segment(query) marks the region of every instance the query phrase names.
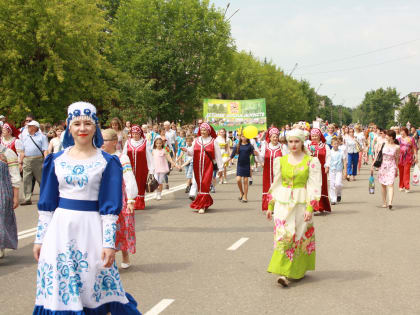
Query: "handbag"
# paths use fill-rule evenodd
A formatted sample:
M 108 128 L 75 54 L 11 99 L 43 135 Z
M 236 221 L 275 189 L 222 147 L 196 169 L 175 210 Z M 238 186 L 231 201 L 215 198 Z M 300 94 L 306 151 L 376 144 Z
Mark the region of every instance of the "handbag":
M 211 161 L 213 165 L 213 171 L 217 172 L 219 170 L 218 167 L 217 163 L 214 162 L 211 157 L 209 152 L 205 151 L 204 147 L 203 149 L 204 151 L 207 155 Z
M 356 139 L 355 144 L 356 142 L 356 148 L 357 152 L 361 152 L 362 151 L 362 147 L 358 141 Z
M 377 157 L 373 165 L 374 167 L 378 168 L 382 165 L 383 155 L 382 150 L 383 152 L 383 148 L 385 144 L 386 143 L 383 143 L 381 149 L 378 153 Z
M 150 193 L 155 191 L 159 185 L 159 184 L 153 174 L 149 174 L 146 184 L 146 192 Z
M 414 167 L 412 178 L 412 184 L 417 186 L 418 185 L 420 184 L 420 169 L 418 165 L 418 162 Z

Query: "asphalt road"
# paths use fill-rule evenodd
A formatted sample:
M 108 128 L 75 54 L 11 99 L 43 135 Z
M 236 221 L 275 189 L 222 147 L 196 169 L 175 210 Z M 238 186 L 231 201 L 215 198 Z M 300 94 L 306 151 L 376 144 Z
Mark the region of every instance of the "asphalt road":
M 420 187 L 414 187 L 411 194 L 396 192 L 393 211 L 381 208 L 381 197 L 378 188 L 375 195 L 368 195 L 368 173 L 365 167 L 356 182 L 345 182 L 342 203 L 333 207 L 332 215 L 315 217 L 317 244 L 317 268 L 302 280 L 285 289 L 276 284 L 276 277 L 266 272 L 272 252 L 273 225 L 265 219 L 260 209 L 261 183 L 261 172 L 254 174 L 254 185 L 250 188 L 249 203 L 244 204 L 237 201 L 238 193 L 233 176 L 229 176 L 229 184 L 217 185 L 214 206 L 203 216 L 192 211 L 183 189 L 165 195 L 161 201 L 148 200 L 146 210 L 136 212 L 137 252 L 132 258 L 131 269 L 121 271 L 124 287 L 139 303 L 139 309 L 148 315 L 163 314 L 376 314 L 420 314 L 420 247 L 418 242 L 420 215 Z M 36 278 L 36 264 L 32 256 L 33 229 L 37 221 L 36 206 L 18 207 L 16 213 L 21 237 L 18 251 L 6 251 L 6 257 L 0 261 L 0 281 L 2 288 L 0 295 L 0 314 L 31 314 L 34 306 Z M 184 183 L 184 174 L 173 173 L 170 177 L 171 189 Z

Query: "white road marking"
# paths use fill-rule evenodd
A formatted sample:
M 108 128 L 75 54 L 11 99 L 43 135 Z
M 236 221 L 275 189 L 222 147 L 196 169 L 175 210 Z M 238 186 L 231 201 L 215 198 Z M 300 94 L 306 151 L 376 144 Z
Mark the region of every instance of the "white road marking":
M 173 299 L 163 299 L 151 309 L 147 312 L 146 311 L 145 315 L 157 315 L 161 313 L 163 311 L 171 304 L 176 300 Z
M 34 228 L 22 231 L 18 233 L 18 240 L 28 238 L 33 236 L 36 235 L 37 229 L 37 227 Z M 177 186 L 176 186 L 162 192 L 162 196 L 167 195 L 186 188 L 186 184 L 182 184 Z M 145 201 L 149 201 L 155 199 L 155 194 L 154 192 L 146 195 L 145 200 Z M 227 175 L 231 175 L 235 173 L 236 171 L 237 170 L 232 170 L 227 172 Z
M 24 234 L 33 232 L 37 230 L 36 226 L 35 228 L 33 228 L 19 232 L 18 235 L 19 236 L 23 235 Z
M 231 246 L 226 250 L 228 250 L 232 251 L 236 250 L 247 241 L 250 239 L 248 238 L 244 238 L 246 237 L 242 238 L 241 238 Z

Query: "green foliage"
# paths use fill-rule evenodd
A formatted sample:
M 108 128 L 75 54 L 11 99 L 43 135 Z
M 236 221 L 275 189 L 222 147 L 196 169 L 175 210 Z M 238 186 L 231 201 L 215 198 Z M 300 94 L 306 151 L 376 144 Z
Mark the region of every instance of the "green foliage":
M 108 88 L 107 81 L 115 75 L 106 59 L 100 52 L 103 47 L 106 35 L 103 31 L 106 26 L 102 11 L 98 8 L 98 1 L 90 0 L 0 0 L 0 110 L 14 120 L 21 120 L 27 112 L 32 112 L 42 120 L 49 121 L 61 119 L 66 116 L 65 109 L 70 103 L 76 100 L 86 100 L 100 105 L 110 101 L 114 95 L 114 91 Z
M 198 115 L 201 110 L 201 99 L 217 91 L 216 77 L 220 76 L 232 50 L 230 46 L 232 42 L 230 34 L 230 25 L 223 19 L 223 14 L 205 1 L 191 0 L 175 0 L 171 1 L 153 0 L 133 0 L 122 3 L 118 11 L 112 30 L 113 34 L 111 59 L 116 66 L 128 75 L 140 89 L 143 82 L 146 86 L 147 91 L 140 94 L 147 94 L 147 98 L 138 100 L 133 104 L 133 91 L 127 94 L 122 92 L 120 105 L 124 108 L 129 107 L 146 118 L 162 120 L 168 119 L 175 120 L 189 121 Z
M 320 97 L 307 81 L 299 81 L 287 75 L 269 60 L 260 61 L 250 53 L 236 51 L 230 32 L 230 25 L 224 16 L 224 9 L 218 9 L 207 0 L 26 0 L 0 0 L 0 112 L 15 121 L 22 120 L 27 113 L 31 112 L 42 122 L 55 122 L 66 117 L 66 106 L 75 101 L 85 100 L 97 105 L 102 123 L 114 116 L 137 123 L 153 120 L 171 120 L 189 122 L 202 115 L 202 98 L 245 99 L 266 98 L 268 122 L 279 126 L 301 120 L 313 121 L 318 114 L 327 120 L 331 112 L 328 106 L 319 110 Z M 347 120 L 350 109 L 331 107 L 334 121 Z M 336 108 L 341 113 L 335 114 Z
M 399 93 L 397 93 L 396 89 L 388 87 L 387 89 L 380 88 L 376 90 L 372 90 L 366 93 L 362 104 L 358 106 L 357 114 L 355 118 L 363 124 L 366 125 L 372 122 L 376 124 L 379 127 L 384 128 L 388 128 L 394 124 L 394 115 L 395 109 L 399 107 L 400 102 Z
M 406 104 L 401 107 L 398 117 L 398 121 L 402 126 L 406 126 L 407 122 L 410 122 L 411 126 L 415 126 L 416 127 L 420 126 L 420 112 L 418 102 L 418 97 L 410 94 L 409 96 L 409 100 Z

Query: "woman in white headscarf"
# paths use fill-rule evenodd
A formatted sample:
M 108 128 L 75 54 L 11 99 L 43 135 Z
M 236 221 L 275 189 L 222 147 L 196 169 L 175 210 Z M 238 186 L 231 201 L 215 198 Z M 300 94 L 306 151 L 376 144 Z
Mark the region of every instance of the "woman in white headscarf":
M 311 156 L 304 145 L 305 138 L 304 131 L 299 129 L 294 129 L 287 134 L 288 145 L 290 153 L 274 160 L 274 180 L 269 191 L 271 198 L 266 216 L 270 220 L 274 218 L 275 229 L 274 244 L 274 251 L 267 271 L 279 275 L 277 282 L 285 287 L 289 285 L 289 279 L 299 279 L 305 276 L 306 271 L 315 269 L 315 237 L 312 214 L 321 197 L 321 166 L 318 158 Z

